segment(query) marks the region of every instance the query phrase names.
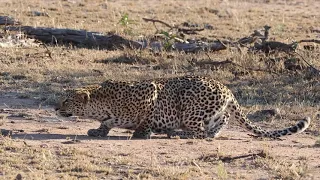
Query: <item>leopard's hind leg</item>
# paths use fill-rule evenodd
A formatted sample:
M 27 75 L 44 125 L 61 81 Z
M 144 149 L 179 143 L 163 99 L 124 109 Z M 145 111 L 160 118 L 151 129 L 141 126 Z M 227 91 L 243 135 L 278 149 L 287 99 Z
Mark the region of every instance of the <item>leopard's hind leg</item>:
M 177 136 L 182 139 L 198 138 L 199 139 L 206 138 L 207 135 L 206 132 L 204 125 L 203 117 L 191 116 L 187 119 L 183 121 L 186 123 L 183 123 L 182 127 L 182 131 L 174 130 L 170 131 L 168 134 L 169 137 L 175 137 Z
M 203 117 L 190 117 L 182 131 L 171 131 L 169 135 L 171 137 L 178 136 L 181 138 L 198 138 L 200 139 L 209 137 L 212 138 L 217 137 L 220 132 L 228 123 L 229 117 L 230 117 L 229 113 L 225 112 L 218 114 L 209 118 L 203 120 Z
M 228 123 L 230 116 L 231 115 L 227 112 L 224 112 L 223 114 L 216 116 L 212 117 L 207 123 L 206 130 L 207 128 L 207 137 L 214 138 L 218 136 L 221 131 Z

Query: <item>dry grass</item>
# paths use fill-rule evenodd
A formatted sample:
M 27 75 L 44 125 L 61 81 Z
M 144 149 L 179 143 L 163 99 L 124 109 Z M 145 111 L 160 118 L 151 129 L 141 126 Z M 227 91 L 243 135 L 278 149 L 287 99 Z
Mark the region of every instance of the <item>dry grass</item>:
M 58 178 L 68 179 L 72 177 L 87 177 L 106 176 L 112 172 L 112 168 L 102 165 L 99 161 L 95 161 L 92 159 L 98 159 L 98 157 L 92 156 L 90 152 L 79 151 L 74 148 L 62 148 L 46 149 L 46 146 L 34 147 L 29 145 L 25 142 L 17 141 L 19 142 L 8 139 L 2 139 L 0 149 L 3 158 L 1 158 L 1 173 L 4 173 L 5 177 L 12 179 L 19 173 L 21 173 L 23 178 L 41 179 L 46 178 Z M 50 175 L 52 172 L 54 169 L 56 174 Z M 28 171 L 24 174 L 23 171 Z
M 314 120 L 309 130 L 314 148 L 303 149 L 310 154 L 303 156 L 299 145 L 292 150 L 300 153 L 300 157 L 312 156 L 319 143 L 314 136 L 319 136 L 319 126 L 316 114 L 319 110 L 320 88 L 319 79 L 311 77 L 304 71 L 292 71 L 285 69 L 283 61 L 289 58 L 299 58 L 298 56 L 290 57 L 284 54 L 278 53 L 268 56 L 261 53 L 252 54 L 231 50 L 207 53 L 189 54 L 178 52 L 162 52 L 156 55 L 148 50 L 132 50 L 128 49 L 111 51 L 53 45 L 49 47 L 51 58 L 43 46 L 35 47 L 0 47 L 0 92 L 1 108 L 51 109 L 47 111 L 52 114 L 52 106 L 63 88 L 99 83 L 106 79 L 125 80 L 136 80 L 192 74 L 209 76 L 219 80 L 230 87 L 248 114 L 260 109 L 277 108 L 281 110 L 280 120 L 267 121 L 269 127 L 282 127 L 293 123 L 302 116 L 311 116 Z M 130 145 L 138 143 L 138 147 L 144 147 L 146 143 L 153 143 L 149 141 L 122 141 L 118 142 L 100 141 L 82 141 L 71 144 L 63 144 L 54 140 L 43 140 L 39 142 L 50 146 L 43 146 L 37 141 L 16 140 L 0 137 L 0 178 L 13 179 L 19 172 L 24 179 L 70 179 L 81 178 L 99 179 L 103 177 L 110 179 L 192 179 L 196 177 L 226 179 L 254 179 L 260 177 L 284 179 L 292 179 L 316 177 L 320 177 L 314 162 L 308 158 L 298 160 L 294 152 L 289 157 L 283 154 L 275 155 L 277 151 L 273 151 L 274 158 L 242 159 L 229 163 L 222 163 L 217 160 L 207 161 L 198 160 L 201 154 L 193 155 L 187 152 L 199 152 L 210 156 L 211 150 L 224 143 L 216 139 L 212 143 L 192 139 L 192 143 L 177 139 L 154 142 L 147 155 L 140 149 L 136 149 Z M 24 25 L 47 27 L 81 29 L 106 33 L 114 32 L 130 39 L 137 39 L 141 36 L 149 38 L 156 32 L 152 23 L 143 22 L 142 17 L 161 19 L 172 25 L 190 22 L 202 25 L 207 23 L 213 26 L 213 30 L 206 30 L 194 36 L 212 39 L 228 39 L 235 40 L 251 34 L 253 30 L 262 28 L 266 24 L 272 27 L 270 35 L 272 39 L 287 43 L 302 39 L 316 39 L 319 34 L 311 30 L 318 26 L 320 5 L 317 0 L 301 1 L 297 0 L 288 2 L 274 0 L 266 1 L 239 1 L 235 0 L 223 1 L 202 0 L 198 1 L 167 0 L 159 2 L 142 0 L 135 1 L 75 0 L 49 1 L 42 0 L 22 1 L 3 0 L 0 9 L 0 15 L 8 15 L 17 19 Z M 221 61 L 229 59 L 244 67 L 269 69 L 278 75 L 265 72 L 251 71 L 245 68 L 230 66 L 220 67 L 198 66 L 193 63 L 209 60 Z M 320 48 L 310 51 L 305 51 L 302 43 L 298 48 L 298 52 L 305 60 L 320 69 Z M 231 151 L 232 143 L 217 152 L 218 156 L 246 153 L 253 149 L 239 146 Z M 71 128 L 58 124 L 50 133 L 76 132 L 80 127 Z M 126 26 L 119 25 L 119 21 L 126 12 L 131 22 Z M 46 12 L 49 16 L 31 16 L 30 11 Z M 0 125 L 8 125 L 7 114 L 0 116 Z M 253 143 L 262 148 L 260 142 L 251 141 L 247 146 Z M 280 144 L 269 142 L 278 149 Z M 6 36 L 6 32 L 0 29 L 0 33 Z M 160 29 L 166 30 L 160 25 L 156 25 Z M 240 140 L 235 143 L 248 143 Z M 181 143 L 182 148 L 174 143 Z M 24 117 L 10 117 L 23 119 Z M 161 151 L 161 147 L 167 150 Z
M 5 123 L 6 119 L 6 115 L 4 114 L 0 114 L 0 126 L 1 126 Z

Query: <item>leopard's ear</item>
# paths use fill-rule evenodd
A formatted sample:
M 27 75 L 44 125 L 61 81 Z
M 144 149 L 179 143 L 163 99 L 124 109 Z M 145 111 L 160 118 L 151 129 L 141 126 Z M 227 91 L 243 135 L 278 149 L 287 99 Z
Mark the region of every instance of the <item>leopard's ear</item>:
M 81 101 L 85 104 L 87 104 L 90 99 L 90 93 L 86 91 L 78 91 L 76 92 L 78 99 L 79 97 Z

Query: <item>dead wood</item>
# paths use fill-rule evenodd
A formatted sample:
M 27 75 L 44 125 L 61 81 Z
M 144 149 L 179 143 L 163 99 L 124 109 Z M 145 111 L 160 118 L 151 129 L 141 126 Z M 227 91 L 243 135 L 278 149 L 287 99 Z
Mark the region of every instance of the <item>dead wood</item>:
M 10 130 L 4 129 L 0 129 L 0 135 L 3 136 L 12 136 L 12 131 Z
M 46 52 L 44 53 L 47 53 L 49 57 L 53 60 L 54 60 L 52 56 L 52 53 L 46 45 L 47 44 L 42 43 L 41 45 L 44 46 L 45 50 L 46 48 Z
M 197 32 L 202 31 L 205 29 L 203 28 L 178 28 L 178 32 L 181 32 L 185 34 L 197 34 Z
M 258 153 L 253 153 L 242 155 L 230 157 L 220 157 L 219 159 L 223 162 L 229 162 L 233 161 L 237 159 L 241 159 L 249 157 L 255 158 L 257 157 L 266 158 L 267 156 L 268 155 L 264 152 L 262 151 Z
M 174 27 L 163 21 L 155 19 L 143 18 L 142 19 L 147 22 L 152 22 L 157 30 L 158 30 L 155 25 L 155 23 L 159 23 L 164 25 L 170 28 L 170 30 L 174 28 Z
M 266 25 L 263 30 L 256 30 L 249 36 L 245 37 L 233 42 L 226 40 L 221 41 L 217 40 L 213 41 L 195 40 L 188 42 L 183 39 L 178 37 L 177 33 L 184 34 L 195 34 L 196 32 L 203 31 L 205 28 L 185 28 L 177 26 L 173 26 L 163 21 L 155 19 L 145 18 L 141 18 L 147 22 L 152 22 L 157 30 L 156 23 L 160 23 L 169 28 L 169 31 L 176 31 L 171 35 L 169 34 L 164 36 L 164 42 L 148 42 L 144 41 L 142 42 L 129 40 L 118 35 L 106 35 L 96 32 L 91 32 L 83 30 L 65 29 L 52 28 L 24 26 L 10 26 L 3 28 L 6 30 L 23 32 L 27 37 L 36 39 L 44 43 L 74 45 L 78 47 L 92 48 L 96 48 L 110 50 L 121 49 L 125 47 L 136 49 L 146 48 L 148 43 L 150 48 L 156 51 L 158 51 L 163 49 L 168 50 L 172 49 L 189 53 L 197 53 L 201 51 L 207 52 L 224 50 L 233 47 L 241 51 L 243 50 L 239 47 L 247 47 L 251 51 L 261 51 L 267 53 L 267 54 L 280 51 L 289 53 L 294 52 L 297 43 L 304 42 L 320 43 L 320 40 L 301 40 L 292 44 L 288 44 L 276 41 L 268 41 L 269 35 L 269 31 L 271 27 Z M 15 25 L 19 23 L 13 19 L 7 16 L 0 16 L 0 24 L 11 25 Z M 166 46 L 171 45 L 168 47 L 164 47 L 164 43 Z M 50 51 L 47 51 L 49 55 L 50 57 Z M 152 46 L 156 43 L 156 47 Z
M 18 25 L 21 23 L 15 20 L 15 19 L 8 16 L 0 16 L 0 25 Z
M 247 45 L 245 44 L 250 44 L 255 43 L 259 41 L 261 41 L 261 43 L 265 43 L 268 40 L 269 36 L 269 31 L 271 27 L 266 25 L 265 25 L 263 30 L 254 30 L 254 31 L 250 36 L 239 39 L 237 42 L 243 46 Z M 262 32 L 263 31 L 265 32 Z
M 303 56 L 296 52 L 294 53 L 297 54 L 299 56 L 300 56 L 301 59 L 307 64 L 309 68 L 308 69 L 311 76 L 315 76 L 320 77 L 320 70 L 319 70 L 316 68 L 306 60 Z
M 248 49 L 251 51 L 261 51 L 267 53 L 267 54 L 275 52 L 285 52 L 289 53 L 290 52 L 294 52 L 297 44 L 297 42 L 291 43 L 292 44 L 287 44 L 282 42 L 274 41 L 268 41 L 269 37 L 269 31 L 271 28 L 270 26 L 266 25 L 265 25 L 263 30 L 254 30 L 254 34 L 253 32 L 249 37 L 242 38 L 237 42 L 239 43 L 243 46 L 245 46 L 247 44 L 252 44 L 254 45 Z
M 235 160 L 240 159 L 251 157 L 252 158 L 256 158 L 258 157 L 263 158 L 267 158 L 268 156 L 266 152 L 262 151 L 261 151 L 257 153 L 250 153 L 242 155 L 234 156 L 219 156 L 218 154 L 214 154 L 205 156 L 201 156 L 199 159 L 199 160 L 207 162 L 210 161 L 219 161 L 219 160 L 226 163 L 229 163 Z
M 176 26 L 172 26 L 165 22 L 160 20 L 155 19 L 143 18 L 142 19 L 147 22 L 152 22 L 154 25 L 157 31 L 158 31 L 158 29 L 155 24 L 155 23 L 159 23 L 164 25 L 169 28 L 170 28 L 169 31 L 171 31 L 173 29 L 177 29 L 177 31 L 185 34 L 196 34 L 196 32 L 201 31 L 205 30 L 203 29 L 205 28 L 184 28 Z
M 200 66 L 210 65 L 216 67 L 225 66 L 223 65 L 232 64 L 234 63 L 230 60 L 220 61 L 205 60 L 207 61 L 201 61 L 195 62 L 195 65 L 202 67 Z
M 306 42 L 310 42 L 320 44 L 320 40 L 312 39 L 308 40 L 302 40 L 298 41 L 299 43 Z
M 200 43 L 175 43 L 173 46 L 174 49 L 179 51 L 183 51 L 189 53 L 196 53 L 202 51 L 207 51 L 205 52 L 212 51 L 217 51 L 227 49 L 227 46 L 220 41 L 214 41 L 216 42 L 208 43 L 204 43 L 206 42 Z
M 280 52 L 285 52 L 289 53 L 290 52 L 294 52 L 295 50 L 295 44 L 297 43 L 288 44 L 276 41 L 266 41 L 261 44 L 255 44 L 255 47 L 254 45 L 253 50 L 257 51 L 261 51 L 266 53 L 277 52 L 282 51 Z
M 271 27 L 266 25 L 262 31 L 256 30 L 250 36 L 242 38 L 234 42 L 217 40 L 212 42 L 206 42 L 199 40 L 200 41 L 188 42 L 189 41 L 183 42 L 176 42 L 172 44 L 173 49 L 190 53 L 196 53 L 200 51 L 204 51 L 206 52 L 211 51 L 215 51 L 224 50 L 230 47 L 234 47 L 240 51 L 241 51 L 240 47 L 248 47 L 246 46 L 254 43 L 254 46 L 250 50 L 268 52 L 275 50 L 284 51 L 288 51 L 290 52 L 294 50 L 291 46 L 280 42 L 268 42 L 269 35 L 269 31 Z M 160 20 L 155 19 L 143 18 L 144 21 L 153 23 L 157 31 L 159 31 L 155 24 L 155 23 L 159 23 L 169 27 L 169 32 L 175 29 L 179 32 L 186 34 L 196 34 L 197 31 L 203 31 L 205 28 L 183 28 L 176 26 L 172 26 L 165 22 Z
M 36 39 L 44 43 L 61 44 L 71 44 L 80 47 L 92 48 L 107 49 L 107 50 L 122 49 L 123 47 L 136 48 L 134 49 L 142 48 L 142 43 L 135 41 L 129 40 L 117 35 L 110 35 L 106 36 L 100 33 L 95 32 L 91 32 L 83 30 L 64 29 L 39 27 L 35 28 L 30 26 L 23 26 L 19 27 L 6 27 L 5 29 L 9 31 L 21 31 L 25 34 L 30 38 Z
M 209 59 L 210 60 L 205 61 L 193 62 L 195 65 L 202 66 L 210 65 L 216 68 L 230 64 L 231 65 L 237 67 L 239 67 L 247 71 L 265 72 L 272 74 L 278 75 L 277 73 L 267 69 L 254 68 L 246 67 L 240 65 L 236 63 L 231 60 L 228 59 L 224 61 L 213 61 L 209 55 L 208 53 L 207 55 Z

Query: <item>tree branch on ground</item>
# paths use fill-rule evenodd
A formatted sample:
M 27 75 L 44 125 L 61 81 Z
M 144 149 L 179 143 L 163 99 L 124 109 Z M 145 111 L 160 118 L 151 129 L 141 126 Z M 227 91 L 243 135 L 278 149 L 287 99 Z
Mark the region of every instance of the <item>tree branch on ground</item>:
M 249 52 L 264 52 L 268 54 L 276 52 L 284 52 L 288 53 L 295 52 L 298 43 L 307 42 L 320 43 L 320 40 L 313 39 L 309 40 L 302 40 L 289 44 L 276 41 L 268 41 L 269 37 L 269 31 L 271 27 L 266 25 L 262 30 L 256 30 L 250 35 L 236 41 L 220 40 L 219 39 L 210 41 L 198 40 L 185 40 L 184 37 L 180 37 L 180 34 L 191 34 L 197 31 L 203 31 L 205 28 L 182 28 L 177 26 L 173 26 L 163 21 L 155 19 L 145 18 L 141 18 L 147 22 L 151 22 L 154 24 L 159 23 L 169 28 L 169 31 L 175 30 L 175 32 L 165 32 L 168 36 L 163 36 L 164 40 L 156 40 L 148 42 L 147 40 L 139 41 L 130 40 L 118 35 L 113 34 L 111 35 L 106 35 L 96 32 L 91 32 L 83 30 L 64 29 L 26 26 L 8 26 L 3 29 L 7 31 L 15 31 L 22 32 L 27 35 L 27 37 L 36 39 L 44 43 L 49 43 L 54 44 L 58 43 L 65 44 L 71 44 L 79 47 L 104 49 L 109 50 L 122 49 L 125 47 L 135 49 L 140 49 L 149 48 L 154 51 L 165 50 L 167 51 L 174 50 L 190 53 L 206 52 L 210 52 L 224 50 L 231 48 L 235 48 L 240 51 L 244 50 L 240 47 L 247 47 Z M 0 23 L 2 18 L 8 20 L 8 17 L 4 16 L 0 16 Z M 12 17 L 9 22 L 16 22 Z M 156 26 L 154 27 L 159 31 Z
M 164 22 L 164 21 L 153 19 L 146 18 L 142 18 L 143 20 L 147 22 L 152 22 L 155 26 L 155 23 L 159 23 L 164 25 L 170 28 L 170 30 L 174 28 L 173 26 L 169 25 L 169 24 Z
M 245 70 L 249 71 L 266 72 L 272 74 L 279 75 L 279 74 L 270 70 L 264 69 L 257 69 L 246 67 L 243 66 L 236 63 L 231 60 L 228 59 L 224 61 L 216 61 L 212 60 L 208 53 L 205 54 L 208 56 L 209 60 L 207 61 L 201 61 L 193 63 L 199 66 L 201 66 L 210 65 L 215 67 L 219 67 L 230 64 L 234 66 L 239 67 Z
M 37 27 L 37 28 L 29 26 L 21 26 L 17 27 L 14 26 L 10 27 L 6 27 L 5 30 L 12 31 L 20 31 L 26 34 L 29 38 L 33 38 L 38 40 L 44 43 L 49 43 L 54 44 L 58 43 L 65 44 L 71 44 L 75 45 L 79 47 L 94 48 L 105 49 L 109 50 L 122 49 L 125 47 L 136 49 L 143 48 L 143 42 L 134 41 L 126 39 L 118 35 L 108 35 L 106 36 L 100 33 L 95 32 L 91 32 L 83 30 L 64 29 L 54 28 L 49 28 Z
M 253 153 L 242 155 L 230 157 L 220 157 L 219 159 L 223 162 L 230 162 L 234 160 L 239 159 L 250 157 L 257 158 L 255 157 L 259 157 L 266 158 L 267 156 L 267 154 L 263 151 L 262 151 L 258 153 Z
M 299 56 L 300 56 L 301 59 L 309 66 L 309 70 L 311 74 L 315 76 L 319 76 L 320 78 L 320 70 L 317 69 L 311 64 L 306 60 L 305 59 L 302 55 L 296 52 L 294 53 L 297 54 Z
M 7 16 L 0 16 L 0 25 L 6 25 L 4 26 L 11 25 L 19 25 L 20 23 L 20 22 L 15 20 L 14 18 Z

